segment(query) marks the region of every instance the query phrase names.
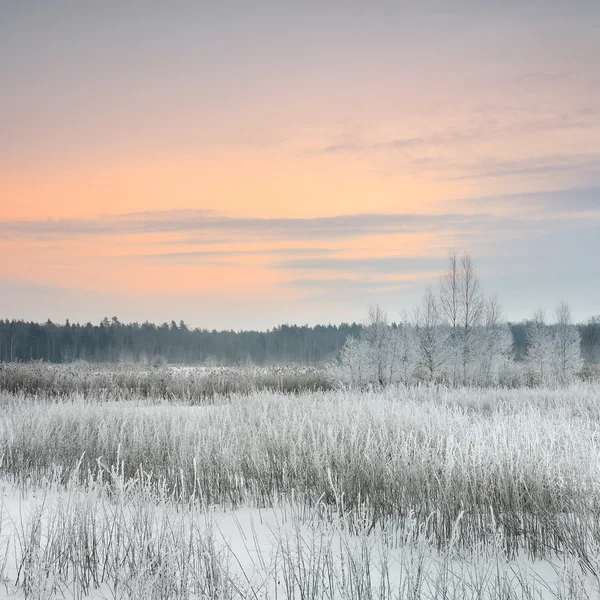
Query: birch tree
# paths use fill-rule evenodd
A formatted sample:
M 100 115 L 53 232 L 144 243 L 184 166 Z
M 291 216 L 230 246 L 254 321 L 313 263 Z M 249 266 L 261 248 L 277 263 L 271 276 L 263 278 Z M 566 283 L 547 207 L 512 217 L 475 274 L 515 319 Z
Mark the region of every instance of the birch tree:
M 421 305 L 418 308 L 416 314 L 417 325 L 416 330 L 418 359 L 417 364 L 425 370 L 428 379 L 432 381 L 439 378 L 448 359 L 448 347 L 449 337 L 447 327 L 443 326 L 436 297 L 431 287 L 427 286 Z
M 439 294 L 439 309 L 441 318 L 448 328 L 450 354 L 449 361 L 453 379 L 456 384 L 460 380 L 464 385 L 474 378 L 477 349 L 477 328 L 481 325 L 485 306 L 483 293 L 470 254 L 465 252 L 459 260 L 456 251 L 451 251 L 449 258 L 449 265 L 447 271 L 440 277 Z
M 462 274 L 460 269 L 458 256 L 456 251 L 452 250 L 449 254 L 448 263 L 448 269 L 444 272 L 440 278 L 439 287 L 439 306 L 440 320 L 446 324 L 448 328 L 448 366 L 451 372 L 452 380 L 455 384 L 458 380 L 459 364 L 458 358 L 459 352 L 459 339 L 460 303 L 462 280 Z
M 402 319 L 397 328 L 392 333 L 395 339 L 394 347 L 396 354 L 396 360 L 399 379 L 405 383 L 407 383 L 412 379 L 413 373 L 417 360 L 417 341 L 415 329 L 411 323 L 406 312 L 404 312 Z
M 481 340 L 480 345 L 480 382 L 484 385 L 492 385 L 498 383 L 500 372 L 512 361 L 513 337 L 508 325 L 503 319 L 502 310 L 496 296 L 487 300 L 485 307 L 485 322 L 480 331 Z
M 382 386 L 389 384 L 393 379 L 396 366 L 397 356 L 395 352 L 395 341 L 385 313 L 379 306 L 372 306 L 369 310 L 367 321 L 358 338 L 351 337 L 347 339 L 340 353 L 339 361 L 344 378 L 353 385 L 367 383 L 376 384 Z
M 584 352 L 586 362 L 594 364 L 600 364 L 600 315 L 589 318 L 587 322 L 583 327 L 582 332 L 582 352 Z
M 382 386 L 390 383 L 392 373 L 394 367 L 393 363 L 394 357 L 390 347 L 391 343 L 390 328 L 388 322 L 387 316 L 383 310 L 378 306 L 373 306 L 369 308 L 367 323 L 361 335 L 361 340 L 364 344 L 366 355 L 367 366 L 372 373 L 376 383 Z
M 349 335 L 340 351 L 339 360 L 339 366 L 341 369 L 341 379 L 353 386 L 361 386 L 365 382 L 365 358 L 366 354 L 364 344 L 357 338 Z
M 460 355 L 463 385 L 471 380 L 473 372 L 473 367 L 477 350 L 477 333 L 476 329 L 481 323 L 484 312 L 484 299 L 479 280 L 475 272 L 472 260 L 469 254 L 465 253 L 461 259 L 461 266 L 462 282 L 459 307 L 460 307 Z
M 532 320 L 528 323 L 526 333 L 526 343 L 527 351 L 525 359 L 525 363 L 530 383 L 535 384 L 543 384 L 548 382 L 551 372 L 552 342 L 550 331 L 545 322 L 545 314 L 543 309 L 539 309 L 534 315 Z
M 552 343 L 552 360 L 554 373 L 559 383 L 563 385 L 570 383 L 581 369 L 583 365 L 583 361 L 581 349 L 581 337 L 577 328 L 572 324 L 570 306 L 565 302 L 560 302 L 555 311 L 556 323 L 553 328 Z

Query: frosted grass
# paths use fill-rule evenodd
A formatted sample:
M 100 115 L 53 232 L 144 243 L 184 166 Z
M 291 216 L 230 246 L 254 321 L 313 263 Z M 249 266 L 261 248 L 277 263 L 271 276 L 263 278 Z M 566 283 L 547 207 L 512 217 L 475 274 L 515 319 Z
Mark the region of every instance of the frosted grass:
M 318 513 L 290 500 L 268 509 L 239 509 L 235 511 L 201 508 L 197 502 L 174 503 L 170 497 L 155 493 L 144 480 L 127 481 L 115 470 L 89 482 L 85 488 L 71 481 L 65 487 L 52 480 L 36 488 L 4 486 L 0 511 L 0 579 L 7 596 L 21 598 L 77 598 L 224 599 L 261 598 L 349 600 L 379 599 L 524 600 L 558 598 L 571 600 L 597 597 L 598 579 L 583 571 L 576 560 L 530 562 L 521 556 L 508 561 L 498 541 L 460 553 L 453 547 L 442 553 L 431 548 L 416 521 L 406 522 L 399 537 L 384 529 L 368 533 L 366 529 L 350 531 L 343 514 L 324 522 Z
M 302 392 L 334 389 L 334 380 L 325 370 L 309 367 L 177 367 L 173 366 L 155 368 L 137 364 L 116 364 L 100 365 L 81 363 L 59 365 L 39 362 L 0 364 L 0 391 L 37 395 L 50 398 L 60 398 L 75 394 L 92 398 L 96 401 L 120 400 L 143 397 L 158 400 L 174 400 L 197 404 L 210 404 L 215 397 L 236 394 L 249 394 L 262 389 L 293 394 Z
M 26 396 L 5 396 L 0 426 L 0 453 L 4 475 L 37 484 L 50 477 L 66 482 L 76 471 L 79 483 L 117 467 L 126 481 L 140 479 L 179 502 L 194 501 L 202 505 L 269 507 L 293 497 L 307 507 L 319 507 L 323 520 L 342 513 L 350 525 L 368 523 L 367 529 L 402 527 L 414 518 L 428 542 L 441 551 L 451 543 L 465 550 L 501 536 L 507 557 L 523 552 L 535 559 L 571 553 L 593 570 L 593 549 L 600 538 L 598 515 L 600 504 L 600 387 L 583 384 L 564 390 L 449 390 L 434 388 L 391 388 L 378 392 L 325 392 L 291 396 L 265 392 L 230 398 L 212 406 L 157 405 L 140 402 L 100 403 L 75 395 L 51 404 Z

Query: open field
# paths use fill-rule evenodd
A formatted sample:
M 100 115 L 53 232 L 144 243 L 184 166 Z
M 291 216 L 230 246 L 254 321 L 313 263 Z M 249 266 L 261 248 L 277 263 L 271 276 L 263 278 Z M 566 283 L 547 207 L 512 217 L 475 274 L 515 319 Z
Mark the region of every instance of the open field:
M 2 501 L 0 508 L 0 574 L 7 592 L 30 598 L 78 597 L 145 598 L 598 598 L 600 569 L 600 386 L 589 383 L 562 389 L 477 390 L 430 387 L 391 387 L 380 391 L 259 389 L 222 395 L 154 394 L 132 386 L 121 396 L 110 385 L 71 389 L 54 384 L 49 390 L 24 386 L 0 393 L 0 453 Z M 158 369 L 156 378 L 201 381 L 202 373 L 177 375 Z M 60 381 L 61 369 L 53 366 L 52 381 Z

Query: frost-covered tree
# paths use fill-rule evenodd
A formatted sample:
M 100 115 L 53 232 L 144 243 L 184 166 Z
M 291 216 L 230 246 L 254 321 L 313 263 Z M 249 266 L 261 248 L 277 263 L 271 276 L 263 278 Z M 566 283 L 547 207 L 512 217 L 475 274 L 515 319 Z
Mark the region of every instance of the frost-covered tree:
M 552 343 L 552 338 L 551 333 L 545 322 L 545 312 L 540 308 L 534 315 L 532 320 L 527 324 L 526 335 L 526 349 L 525 364 L 530 384 L 543 384 L 548 382 L 551 375 Z
M 367 323 L 361 334 L 360 340 L 364 345 L 366 354 L 365 359 L 367 363 L 366 366 L 371 373 L 375 383 L 383 386 L 390 382 L 393 371 L 393 363 L 394 357 L 391 347 L 391 340 L 390 329 L 386 313 L 378 306 L 373 306 L 369 308 Z
M 459 333 L 461 374 L 463 383 L 467 384 L 473 377 L 476 358 L 480 349 L 476 346 L 479 340 L 477 329 L 481 323 L 484 312 L 484 299 L 479 280 L 475 272 L 472 260 L 469 254 L 465 253 L 461 259 L 461 267 L 462 283 L 460 291 L 460 326 Z
M 339 361 L 340 372 L 342 380 L 353 386 L 359 386 L 367 382 L 366 365 L 366 348 L 364 342 L 353 336 L 349 336 L 346 341 L 340 352 Z
M 483 293 L 470 254 L 464 253 L 459 260 L 455 251 L 451 251 L 449 258 L 449 265 L 447 271 L 441 276 L 439 288 L 439 310 L 441 319 L 448 328 L 449 360 L 449 369 L 455 383 L 461 381 L 466 384 L 474 379 L 477 368 L 478 344 L 481 338 L 478 331 L 483 319 L 485 305 Z
M 429 285 L 426 290 L 421 304 L 416 311 L 417 365 L 424 370 L 428 379 L 433 381 L 441 376 L 443 368 L 449 359 L 448 350 L 449 337 L 448 328 L 441 322 L 437 299 L 432 289 Z
M 367 320 L 358 338 L 348 338 L 340 353 L 340 364 L 344 378 L 352 384 L 370 383 L 382 386 L 389 384 L 393 379 L 397 363 L 396 342 L 386 314 L 380 307 L 374 306 L 369 309 Z
M 567 384 L 572 381 L 583 366 L 583 361 L 581 349 L 581 337 L 577 328 L 572 324 L 570 306 L 565 302 L 560 302 L 556 309 L 556 323 L 552 329 L 552 353 L 551 357 L 553 372 L 558 382 L 563 385 Z
M 480 383 L 484 385 L 493 385 L 498 383 L 500 375 L 509 365 L 512 361 L 513 337 L 508 324 L 504 322 L 500 305 L 496 297 L 492 297 L 487 300 L 485 307 L 484 324 L 478 331 L 479 339 L 479 375 Z
M 439 289 L 439 308 L 440 316 L 448 325 L 452 329 L 456 329 L 459 325 L 459 307 L 460 301 L 461 275 L 457 254 L 455 250 L 452 250 L 449 255 L 449 259 L 448 269 L 444 272 L 440 278 Z
M 453 382 L 457 382 L 459 378 L 459 332 L 460 310 L 460 301 L 462 282 L 462 276 L 456 251 L 452 250 L 449 255 L 447 270 L 441 275 L 439 285 L 439 309 L 440 319 L 448 328 L 448 366 Z
M 581 328 L 582 338 L 582 352 L 584 353 L 586 362 L 593 364 L 600 364 L 600 315 L 589 318 L 586 324 Z
M 397 371 L 397 379 L 407 384 L 412 378 L 417 361 L 417 340 L 415 328 L 410 322 L 408 316 L 405 312 L 401 321 L 396 328 L 392 330 L 393 350 L 395 357 L 394 364 Z

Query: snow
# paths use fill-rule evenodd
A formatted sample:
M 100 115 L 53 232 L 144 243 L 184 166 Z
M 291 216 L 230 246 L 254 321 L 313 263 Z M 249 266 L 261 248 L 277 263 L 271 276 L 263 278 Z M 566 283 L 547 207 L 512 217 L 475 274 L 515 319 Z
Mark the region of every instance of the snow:
M 409 547 L 395 544 L 392 536 L 384 532 L 350 534 L 346 529 L 343 517 L 331 522 L 321 518 L 314 512 L 290 500 L 272 508 L 245 507 L 233 510 L 216 507 L 188 510 L 174 504 L 159 504 L 131 499 L 133 511 L 148 510 L 155 527 L 166 515 L 187 530 L 195 527 L 206 536 L 213 535 L 215 545 L 226 559 L 228 575 L 235 584 L 235 592 L 243 597 L 285 598 L 311 584 L 316 595 L 331 574 L 340 590 L 349 584 L 352 568 L 357 581 L 368 581 L 376 595 L 387 586 L 400 593 L 420 571 L 424 590 L 429 590 L 432 598 L 443 580 L 456 595 L 460 585 L 487 582 L 491 590 L 498 576 L 516 590 L 523 590 L 525 582 L 536 594 L 523 596 L 545 599 L 558 597 L 559 590 L 575 577 L 590 598 L 599 593 L 596 581 L 579 573 L 577 565 L 566 562 L 530 561 L 523 556 L 509 561 L 491 547 L 477 549 L 470 554 L 439 553 L 423 542 Z M 44 547 L 51 525 L 61 507 L 70 506 L 74 514 L 83 506 L 92 506 L 96 513 L 106 503 L 97 490 L 86 491 L 76 487 L 62 488 L 50 483 L 45 489 L 19 487 L 5 480 L 0 482 L 0 598 L 26 598 L 24 590 L 16 585 L 25 542 L 35 529 L 32 525 L 41 516 L 40 548 Z M 117 595 L 111 583 L 107 581 L 85 595 L 63 583 L 52 590 L 41 587 L 28 597 L 53 598 L 88 598 L 143 597 L 143 595 Z

